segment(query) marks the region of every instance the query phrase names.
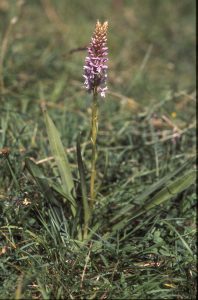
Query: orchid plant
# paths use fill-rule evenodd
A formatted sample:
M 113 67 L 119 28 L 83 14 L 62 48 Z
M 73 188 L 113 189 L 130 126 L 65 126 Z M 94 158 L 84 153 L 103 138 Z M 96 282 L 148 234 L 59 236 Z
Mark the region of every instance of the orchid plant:
M 88 54 L 85 60 L 84 73 L 85 82 L 84 82 L 86 90 L 93 95 L 92 110 L 91 133 L 92 150 L 90 182 L 90 195 L 87 194 L 86 180 L 81 152 L 80 142 L 78 138 L 77 143 L 77 159 L 79 175 L 79 186 L 75 185 L 67 156 L 58 132 L 54 123 L 48 114 L 44 104 L 43 104 L 42 108 L 44 115 L 47 131 L 49 141 L 52 154 L 58 168 L 61 180 L 61 183 L 58 184 L 49 179 L 44 179 L 44 175 L 39 167 L 29 159 L 26 160 L 26 167 L 37 182 L 47 199 L 54 205 L 58 205 L 56 198 L 53 193 L 53 190 L 63 198 L 64 208 L 65 204 L 68 212 L 68 206 L 70 210 L 70 219 L 74 221 L 70 223 L 75 225 L 77 227 L 70 229 L 76 240 L 88 240 L 93 233 L 89 229 L 92 224 L 92 218 L 96 194 L 95 190 L 96 168 L 97 151 L 96 146 L 98 127 L 98 96 L 104 97 L 107 89 L 106 83 L 107 77 L 107 66 L 108 56 L 107 37 L 108 21 L 101 24 L 98 20 L 88 49 Z M 79 206 L 79 199 L 81 202 L 82 210 Z M 80 196 L 77 190 L 81 189 Z
M 108 59 L 107 57 L 108 53 L 107 42 L 107 36 L 108 22 L 101 23 L 97 21 L 94 33 L 90 44 L 88 48 L 88 55 L 85 60 L 84 73 L 85 83 L 84 81 L 85 86 L 89 93 L 93 94 L 92 112 L 91 131 L 92 153 L 91 169 L 90 192 L 90 205 L 92 210 L 94 202 L 95 196 L 95 189 L 96 165 L 97 153 L 96 144 L 98 128 L 98 93 L 104 98 L 107 88 L 106 84 L 107 76 L 107 70 L 108 68 L 107 63 Z

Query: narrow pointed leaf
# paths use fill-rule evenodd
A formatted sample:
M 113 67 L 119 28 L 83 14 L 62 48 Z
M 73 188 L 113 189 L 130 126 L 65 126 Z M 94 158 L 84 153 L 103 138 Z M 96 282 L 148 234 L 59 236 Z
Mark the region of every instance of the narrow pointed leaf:
M 67 156 L 60 138 L 59 133 L 55 126 L 53 122 L 46 111 L 45 110 L 44 114 L 47 131 L 49 141 L 52 154 L 54 156 L 61 178 L 63 187 L 63 191 L 72 199 L 72 204 L 73 204 L 71 208 L 74 216 L 76 213 L 76 206 L 75 195 L 74 184 L 69 164 Z
M 48 181 L 40 168 L 40 167 L 36 165 L 33 161 L 28 158 L 26 158 L 25 161 L 25 166 L 33 178 L 34 178 L 38 185 L 40 190 L 45 196 L 51 202 L 57 205 L 58 205 L 58 203 L 54 196 L 50 187 Z
M 149 201 L 142 207 L 136 211 L 132 211 L 133 207 L 131 210 L 131 216 L 126 218 L 124 218 L 119 222 L 113 226 L 113 230 L 111 231 L 116 231 L 122 229 L 127 226 L 127 225 L 131 220 L 140 216 L 147 211 L 158 205 L 159 205 L 169 200 L 188 188 L 193 184 L 195 183 L 196 175 L 196 171 L 192 171 L 188 172 L 182 176 L 176 179 L 172 182 L 168 184 Z M 128 210 L 129 214 L 130 210 Z
M 180 193 L 186 189 L 195 182 L 196 172 L 195 170 L 191 171 L 177 179 L 173 182 L 169 184 L 165 187 L 158 193 L 155 195 L 149 203 L 145 205 L 144 210 L 146 210 L 146 211 L 152 208 L 157 205 L 159 205 L 175 196 L 179 193 Z
M 81 154 L 80 139 L 78 136 L 77 143 L 77 155 L 78 167 L 80 178 L 80 182 L 82 197 L 83 206 L 84 216 L 84 220 L 85 224 L 88 224 L 91 214 L 89 206 L 88 199 L 86 183 L 84 168 L 84 167 Z
M 141 204 L 144 200 L 148 199 L 149 195 L 157 191 L 164 185 L 172 178 L 178 174 L 179 174 L 186 168 L 192 164 L 192 160 L 191 159 L 187 161 L 181 166 L 181 167 L 170 173 L 165 176 L 157 182 L 156 182 L 152 185 L 149 187 L 135 199 L 137 204 L 138 203 L 141 202 Z M 122 216 L 126 215 L 128 212 L 134 208 L 134 204 L 128 204 L 127 206 L 122 209 L 121 210 L 120 212 L 113 217 L 112 221 L 114 221 L 118 219 Z

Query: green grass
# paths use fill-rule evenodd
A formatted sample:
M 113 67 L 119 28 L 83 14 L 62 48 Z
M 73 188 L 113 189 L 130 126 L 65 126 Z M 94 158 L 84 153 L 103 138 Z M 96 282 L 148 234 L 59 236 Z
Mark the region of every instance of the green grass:
M 141 2 L 137 0 L 123 1 L 93 1 L 61 0 L 25 1 L 22 6 L 19 1 L 0 1 L 0 83 L 1 87 L 0 96 L 0 299 L 196 299 L 196 239 L 195 146 L 195 6 L 194 1 L 157 1 L 153 0 Z M 90 227 L 91 237 L 87 243 L 79 241 L 77 233 L 82 209 L 80 189 L 78 169 L 82 162 L 76 152 L 76 141 L 81 134 L 81 151 L 84 164 L 86 184 L 89 188 L 91 148 L 89 141 L 90 134 L 91 98 L 84 90 L 82 72 L 86 52 L 72 50 L 88 45 L 96 19 L 109 21 L 109 92 L 105 100 L 100 102 L 99 134 L 98 138 L 97 185 L 98 191 L 94 213 Z M 49 143 L 41 106 L 45 101 L 48 113 L 56 125 L 67 154 L 77 194 L 78 215 L 72 219 L 66 195 L 67 190 L 61 189 L 64 173 L 59 173 L 61 166 L 51 159 L 53 146 Z M 30 159 L 37 163 L 36 176 L 28 163 Z M 180 137 L 173 140 L 173 127 L 177 128 Z M 16 15 L 19 19 L 15 25 L 9 23 Z

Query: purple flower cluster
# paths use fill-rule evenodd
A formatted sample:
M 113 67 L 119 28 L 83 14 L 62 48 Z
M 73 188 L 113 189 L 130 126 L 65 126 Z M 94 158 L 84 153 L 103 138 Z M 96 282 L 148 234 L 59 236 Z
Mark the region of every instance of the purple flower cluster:
M 107 77 L 107 71 L 108 67 L 106 63 L 107 63 L 108 59 L 107 57 L 108 53 L 107 42 L 107 36 L 108 22 L 104 22 L 102 25 L 99 21 L 97 21 L 95 30 L 89 47 L 88 48 L 88 55 L 85 60 L 84 73 L 85 82 L 84 82 L 86 89 L 90 92 L 95 91 L 101 94 L 102 97 L 105 97 L 105 93 L 107 89 L 106 83 Z

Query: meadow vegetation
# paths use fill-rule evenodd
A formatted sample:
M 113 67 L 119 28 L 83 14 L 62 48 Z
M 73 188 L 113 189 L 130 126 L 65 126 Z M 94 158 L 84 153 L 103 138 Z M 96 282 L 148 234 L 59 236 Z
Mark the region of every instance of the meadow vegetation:
M 107 1 L 49 0 L 0 0 L 0 7 L 0 299 L 196 299 L 196 247 L 195 134 L 195 0 L 158 1 L 116 0 Z M 92 99 L 83 86 L 83 68 L 86 52 L 97 19 L 109 22 L 108 41 L 109 53 L 108 90 L 105 99 L 99 99 L 99 127 L 97 143 L 97 172 L 96 185 L 97 193 L 88 232 L 88 237 L 84 241 L 82 232 L 84 224 L 86 199 L 89 204 L 89 190 L 91 159 L 90 126 Z M 71 195 L 66 187 L 71 174 Z M 68 161 L 65 166 L 65 154 Z M 76 207 L 72 204 L 74 198 Z

